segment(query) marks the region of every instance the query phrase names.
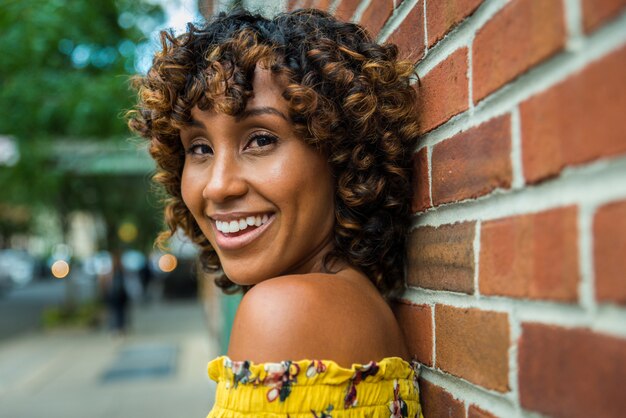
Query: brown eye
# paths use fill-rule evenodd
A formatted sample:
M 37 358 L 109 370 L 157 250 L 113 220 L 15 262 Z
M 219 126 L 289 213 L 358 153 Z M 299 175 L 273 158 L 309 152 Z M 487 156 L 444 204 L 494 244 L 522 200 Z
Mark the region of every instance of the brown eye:
M 269 146 L 277 142 L 278 138 L 272 135 L 264 133 L 265 134 L 260 134 L 253 136 L 249 143 L 248 142 L 247 148 L 260 148 Z
M 187 151 L 188 154 L 195 155 L 209 155 L 213 154 L 213 151 L 209 145 L 205 144 L 197 144 L 190 146 Z

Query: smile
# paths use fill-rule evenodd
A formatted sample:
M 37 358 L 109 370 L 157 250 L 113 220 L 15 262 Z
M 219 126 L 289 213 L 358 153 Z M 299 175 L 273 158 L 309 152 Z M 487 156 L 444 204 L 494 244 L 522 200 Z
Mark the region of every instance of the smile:
M 213 223 L 215 230 L 215 237 L 217 246 L 222 250 L 236 250 L 246 246 L 258 238 L 269 226 L 275 218 L 274 214 L 269 214 L 249 215 L 237 218 L 220 220 L 214 219 Z
M 267 214 L 263 214 L 265 215 L 249 216 L 236 220 L 226 221 L 222 221 L 216 220 L 215 222 L 217 230 L 223 233 L 234 233 L 248 229 L 248 227 L 258 227 L 268 222 L 269 218 Z

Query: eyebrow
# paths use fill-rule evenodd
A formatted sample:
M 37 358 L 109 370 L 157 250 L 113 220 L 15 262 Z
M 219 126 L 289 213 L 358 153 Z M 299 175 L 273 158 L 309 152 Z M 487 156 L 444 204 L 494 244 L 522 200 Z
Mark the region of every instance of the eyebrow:
M 269 107 L 260 107 L 258 108 L 246 109 L 236 116 L 237 123 L 244 119 L 256 116 L 269 114 L 278 116 L 289 122 L 289 118 L 283 113 L 275 108 L 267 106 Z M 190 121 L 190 126 L 195 127 L 204 128 L 205 126 L 202 122 L 192 117 Z
M 287 121 L 289 121 L 286 115 L 275 108 L 271 107 L 261 107 L 257 108 L 247 109 L 236 116 L 237 121 L 241 121 L 243 119 L 256 116 L 268 114 L 278 116 L 282 118 Z

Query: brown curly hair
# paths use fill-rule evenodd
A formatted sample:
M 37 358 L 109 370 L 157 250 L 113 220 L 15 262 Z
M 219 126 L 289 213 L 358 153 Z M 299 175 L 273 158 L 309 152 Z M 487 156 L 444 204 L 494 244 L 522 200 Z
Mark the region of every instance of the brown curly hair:
M 191 122 L 191 108 L 213 109 L 235 116 L 245 109 L 247 99 L 252 95 L 252 78 L 257 64 L 288 80 L 283 96 L 289 106 L 291 119 L 298 133 L 306 143 L 326 152 L 335 180 L 335 204 L 334 249 L 325 260 L 342 259 L 364 272 L 384 296 L 404 285 L 405 245 L 409 224 L 413 149 L 418 135 L 415 107 L 416 94 L 409 81 L 414 72 L 413 64 L 399 60 L 397 46 L 390 44 L 378 45 L 364 28 L 356 24 L 339 21 L 327 13 L 310 9 L 281 14 L 270 20 L 240 9 L 216 17 L 200 28 L 189 23 L 187 33 L 177 36 L 170 32 L 161 32 L 162 49 L 154 58 L 152 66 L 146 76 L 135 78 L 134 83 L 139 92 L 139 102 L 136 109 L 130 112 L 129 127 L 150 141 L 149 150 L 159 167 L 154 179 L 164 187 L 169 196 L 165 203 L 165 219 L 169 229 L 161 234 L 157 241 L 162 243 L 180 227 L 202 250 L 200 257 L 206 270 L 218 271 L 220 265 L 216 254 L 184 203 L 181 194 L 181 177 L 185 157 L 178 131 Z M 225 293 L 232 293 L 242 289 L 222 274 L 215 282 Z

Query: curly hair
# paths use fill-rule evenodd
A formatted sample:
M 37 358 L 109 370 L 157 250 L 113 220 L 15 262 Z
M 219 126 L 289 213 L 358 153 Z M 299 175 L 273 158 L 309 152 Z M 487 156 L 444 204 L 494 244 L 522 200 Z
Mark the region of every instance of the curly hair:
M 252 93 L 252 80 L 256 66 L 261 65 L 287 80 L 283 95 L 289 106 L 291 120 L 298 134 L 309 146 L 325 151 L 335 180 L 335 206 L 334 247 L 325 260 L 326 264 L 332 259 L 344 260 L 364 272 L 384 296 L 404 286 L 406 236 L 410 223 L 412 157 L 418 131 L 415 108 L 416 90 L 409 85 L 414 69 L 412 63 L 399 60 L 397 47 L 392 44 L 378 45 L 364 28 L 356 24 L 339 21 L 329 14 L 312 9 L 284 13 L 270 19 L 239 9 L 228 13 L 222 13 L 201 27 L 189 24 L 186 33 L 176 36 L 170 32 L 161 32 L 162 50 L 155 55 L 152 66 L 146 76 L 134 78 L 139 97 L 137 108 L 129 112 L 129 127 L 149 141 L 149 150 L 157 165 L 156 181 L 163 185 L 169 197 L 165 200 L 165 219 L 168 227 L 156 241 L 162 243 L 180 227 L 201 249 L 200 258 L 205 269 L 220 271 L 219 259 L 183 201 L 181 193 L 181 178 L 185 156 L 178 131 L 191 122 L 191 110 L 195 105 L 202 110 L 213 109 L 234 116 L 243 111 Z M 215 282 L 227 294 L 243 289 L 221 274 Z

